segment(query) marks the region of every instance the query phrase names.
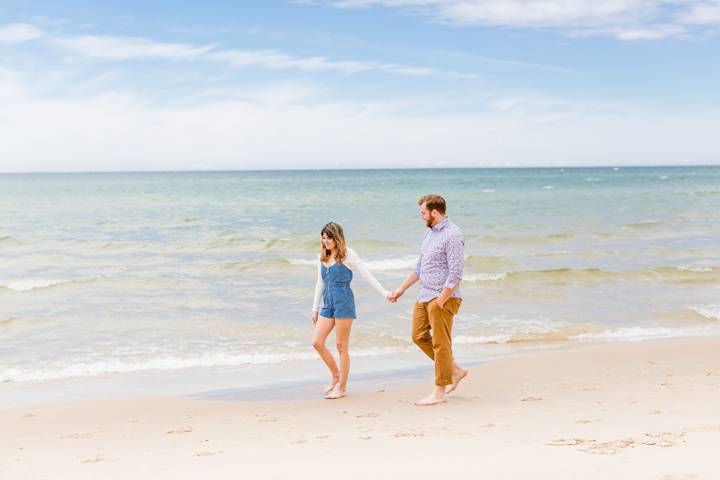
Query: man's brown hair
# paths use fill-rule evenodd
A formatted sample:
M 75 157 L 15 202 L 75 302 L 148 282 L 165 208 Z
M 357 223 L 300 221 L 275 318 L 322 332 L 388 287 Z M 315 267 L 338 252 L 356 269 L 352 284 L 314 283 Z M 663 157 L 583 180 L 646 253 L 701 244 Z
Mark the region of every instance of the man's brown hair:
M 422 197 L 418 200 L 418 205 L 422 206 L 424 203 L 429 211 L 436 210 L 443 215 L 446 213 L 446 203 L 444 198 L 438 195 L 433 194 L 429 194 Z

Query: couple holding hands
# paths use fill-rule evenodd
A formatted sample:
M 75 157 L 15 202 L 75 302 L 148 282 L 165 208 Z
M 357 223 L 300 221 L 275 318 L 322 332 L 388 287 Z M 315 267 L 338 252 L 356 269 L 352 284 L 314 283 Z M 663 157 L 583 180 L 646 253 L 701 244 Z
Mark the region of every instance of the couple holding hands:
M 352 321 L 356 318 L 354 297 L 350 284 L 354 271 L 358 272 L 390 302 L 395 303 L 410 286 L 420 281 L 420 288 L 412 317 L 412 338 L 414 343 L 435 362 L 435 388 L 429 395 L 417 401 L 415 405 L 424 406 L 446 402 L 446 394 L 454 391 L 468 372 L 454 361 L 452 351 L 452 322 L 462 302 L 459 287 L 462 278 L 464 258 L 464 238 L 461 229 L 447 219 L 445 199 L 438 195 L 426 195 L 419 200 L 420 214 L 428 227 L 423 240 L 420 255 L 412 271 L 396 290 L 388 293 L 365 267 L 355 251 L 347 246 L 341 226 L 331 221 L 321 231 L 321 253 L 319 257 L 317 281 L 315 291 L 312 318 L 315 327 L 313 345 L 331 372 L 331 382 L 325 389 L 326 399 L 338 399 L 345 396 L 350 363 L 348 346 Z M 332 328 L 336 328 L 336 340 L 340 363 L 339 369 L 333 355 L 324 344 Z

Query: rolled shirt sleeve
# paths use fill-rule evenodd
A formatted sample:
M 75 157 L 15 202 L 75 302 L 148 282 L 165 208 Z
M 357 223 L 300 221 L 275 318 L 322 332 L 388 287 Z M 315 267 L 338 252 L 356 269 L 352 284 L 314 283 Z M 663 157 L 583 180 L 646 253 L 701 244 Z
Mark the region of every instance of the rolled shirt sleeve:
M 453 289 L 457 287 L 460 283 L 463 275 L 464 255 L 464 237 L 460 232 L 456 235 L 454 235 L 449 238 L 446 244 L 446 254 L 448 265 L 448 276 L 443 286 L 444 288 Z
M 413 267 L 413 270 L 419 279 L 420 275 L 421 265 L 422 255 L 419 255 L 418 258 Z

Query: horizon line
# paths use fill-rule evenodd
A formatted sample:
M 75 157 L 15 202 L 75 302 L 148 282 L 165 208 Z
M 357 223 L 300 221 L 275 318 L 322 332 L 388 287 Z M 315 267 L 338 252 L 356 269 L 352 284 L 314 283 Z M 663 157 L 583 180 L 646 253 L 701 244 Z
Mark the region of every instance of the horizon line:
M 694 167 L 720 167 L 720 164 L 699 164 L 689 163 L 685 164 L 624 165 L 618 164 L 586 165 L 546 165 L 516 166 L 448 167 L 387 167 L 357 168 L 288 168 L 266 169 L 198 169 L 176 170 L 107 170 L 83 171 L 79 170 L 57 171 L 0 171 L 0 175 L 19 175 L 40 174 L 44 175 L 61 174 L 131 174 L 154 173 L 216 173 L 291 172 L 322 172 L 347 171 L 428 170 L 479 170 L 550 169 L 617 168 L 671 168 Z

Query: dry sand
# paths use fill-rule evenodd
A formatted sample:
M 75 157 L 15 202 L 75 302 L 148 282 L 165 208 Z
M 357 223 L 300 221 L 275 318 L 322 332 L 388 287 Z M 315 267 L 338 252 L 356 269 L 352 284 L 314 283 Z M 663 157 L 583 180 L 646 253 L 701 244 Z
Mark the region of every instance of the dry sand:
M 134 479 L 236 478 L 255 479 L 348 478 L 625 479 L 720 479 L 720 338 L 709 338 L 588 346 L 575 349 L 530 354 L 476 366 L 447 404 L 431 407 L 415 407 L 412 402 L 429 392 L 431 384 L 406 386 L 331 401 L 319 399 L 323 384 L 318 384 L 318 400 L 290 402 L 222 401 L 183 397 L 113 399 L 0 409 L 0 479 Z

